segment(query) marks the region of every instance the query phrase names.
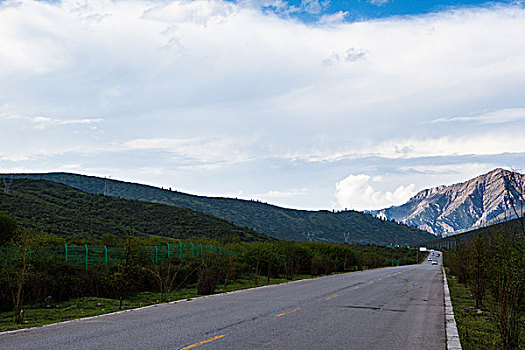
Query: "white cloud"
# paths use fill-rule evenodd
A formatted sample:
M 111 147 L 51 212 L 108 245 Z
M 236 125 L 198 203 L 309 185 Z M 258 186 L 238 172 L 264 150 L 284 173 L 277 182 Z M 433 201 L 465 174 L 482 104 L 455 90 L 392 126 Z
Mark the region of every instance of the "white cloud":
M 321 13 L 328 5 L 330 0 L 301 0 L 301 3 L 298 5 L 290 5 L 286 2 L 277 2 L 278 5 L 284 4 L 284 6 L 272 6 L 279 12 L 277 13 L 288 14 L 300 13 L 302 12 L 316 15 Z
M 428 157 L 442 156 L 479 155 L 492 155 L 506 153 L 520 153 L 525 152 L 525 139 L 517 137 L 518 132 L 514 131 L 503 134 L 488 134 L 472 136 L 458 137 L 422 138 L 402 140 L 399 141 L 395 140 L 384 142 L 379 146 L 372 149 L 370 153 L 374 155 L 386 158 L 405 158 Z
M 339 207 L 357 210 L 365 210 L 380 209 L 394 205 L 399 205 L 405 203 L 409 198 L 415 194 L 415 185 L 411 184 L 397 187 L 394 191 L 383 191 L 377 190 L 373 187 L 383 182 L 382 177 L 378 176 L 372 177 L 365 174 L 360 174 L 356 175 L 350 175 L 336 183 L 336 190 L 335 194 Z
M 319 20 L 320 25 L 321 24 L 329 24 L 329 23 L 333 24 L 342 22 L 348 15 L 348 11 L 340 11 L 330 14 L 326 14 L 322 16 Z
M 349 159 L 354 159 L 366 157 L 375 157 L 389 159 L 406 159 L 428 157 L 454 157 L 468 155 L 495 155 L 507 153 L 521 153 L 525 152 L 525 140 L 520 135 L 522 130 L 510 130 L 500 133 L 487 133 L 475 135 L 471 135 L 452 137 L 446 136 L 437 138 L 427 137 L 416 137 L 408 139 L 394 139 L 386 140 L 374 146 L 368 148 L 364 147 L 347 149 L 341 151 L 329 152 L 321 151 L 298 153 L 290 153 L 283 155 L 283 157 L 295 160 L 301 159 L 310 162 L 334 162 Z
M 370 3 L 377 6 L 381 6 L 391 1 L 392 0 L 366 0 Z
M 35 128 L 43 129 L 49 126 L 58 125 L 81 125 L 98 124 L 102 122 L 102 119 L 98 118 L 90 118 L 76 119 L 62 120 L 60 119 L 41 116 L 32 117 L 28 119 L 35 124 Z
M 509 109 L 504 109 L 471 116 L 463 116 L 443 118 L 439 118 L 432 120 L 432 123 L 456 123 L 460 122 L 467 123 L 471 123 L 471 122 L 483 124 L 497 124 L 513 122 L 520 121 L 525 121 L 525 108 L 507 108 Z
M 22 115 L 15 113 L 11 111 L 8 105 L 2 105 L 0 108 L 0 119 L 15 121 L 18 121 L 22 123 L 31 123 L 35 128 L 40 129 L 44 129 L 50 126 L 73 125 L 83 125 L 98 124 L 104 121 L 100 118 L 92 118 L 70 119 L 62 119 L 39 115 L 33 116 Z
M 145 138 L 129 140 L 119 145 L 115 145 L 114 151 L 156 150 L 160 150 L 181 156 L 197 162 L 211 163 L 238 162 L 245 160 L 250 156 L 243 150 L 248 146 L 241 140 L 236 140 L 225 138 L 217 138 L 212 137 L 206 138 Z
M 458 164 L 430 165 L 420 165 L 402 166 L 397 169 L 404 172 L 417 173 L 431 175 L 437 175 L 460 174 L 462 179 L 468 179 L 490 171 L 498 167 L 502 167 L 495 164 L 489 163 L 462 163 Z
M 144 17 L 149 19 L 161 21 L 172 24 L 181 24 L 186 23 L 193 24 L 197 24 L 205 26 L 213 22 L 220 23 L 237 12 L 237 8 L 235 4 L 223 1 L 204 0 L 198 1 L 180 1 L 163 4 L 152 8 L 146 11 Z
M 298 189 L 292 189 L 283 191 L 279 190 L 271 190 L 267 192 L 258 194 L 254 194 L 253 197 L 258 198 L 266 199 L 285 198 L 298 196 L 302 196 L 306 195 L 311 192 L 309 189 L 305 188 L 302 188 Z
M 366 52 L 365 51 L 353 48 L 350 48 L 343 52 L 339 53 L 333 53 L 326 59 L 322 62 L 328 65 L 331 65 L 342 62 L 354 62 L 364 58 L 366 54 Z

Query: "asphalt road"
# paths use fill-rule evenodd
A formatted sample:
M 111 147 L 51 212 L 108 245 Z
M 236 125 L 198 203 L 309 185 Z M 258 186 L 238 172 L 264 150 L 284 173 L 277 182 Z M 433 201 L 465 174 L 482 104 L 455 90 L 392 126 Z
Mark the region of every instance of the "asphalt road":
M 379 269 L 331 276 L 309 280 L 196 299 L 188 302 L 161 305 L 145 309 L 55 325 L 9 334 L 0 334 L 0 349 L 227 349 L 372 349 L 377 350 L 446 349 L 444 321 L 443 288 L 441 264 L 437 266 L 426 260 L 423 264 Z

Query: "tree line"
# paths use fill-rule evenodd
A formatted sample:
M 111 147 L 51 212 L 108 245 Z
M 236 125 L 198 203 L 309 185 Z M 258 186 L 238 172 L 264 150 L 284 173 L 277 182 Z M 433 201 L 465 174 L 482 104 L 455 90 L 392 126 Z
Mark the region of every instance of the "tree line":
M 486 229 L 466 242 L 456 242 L 456 248 L 449 253 L 445 255 L 445 265 L 449 267 L 450 273 L 457 277 L 459 283 L 466 285 L 470 290 L 475 301 L 475 309 L 484 309 L 489 300 L 496 305 L 495 316 L 504 349 L 517 349 L 524 345 L 525 291 L 525 236 L 518 221 L 506 224 L 500 224 Z

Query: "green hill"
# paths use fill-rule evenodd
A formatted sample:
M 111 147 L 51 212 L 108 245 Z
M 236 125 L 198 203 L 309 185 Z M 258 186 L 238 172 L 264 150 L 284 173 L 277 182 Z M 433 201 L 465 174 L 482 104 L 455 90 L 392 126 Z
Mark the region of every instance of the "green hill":
M 236 235 L 243 241 L 266 240 L 270 238 L 251 229 L 238 227 L 224 220 L 192 210 L 172 206 L 118 198 L 86 193 L 74 188 L 54 182 L 40 180 L 18 179 L 10 185 L 10 194 L 0 193 L 0 212 L 6 213 L 23 226 L 75 239 L 92 239 L 108 233 L 123 237 L 129 233 L 144 237 L 152 235 L 179 238 L 205 238 L 210 239 Z
M 503 232 L 507 234 L 513 233 L 523 235 L 525 230 L 524 219 L 521 217 L 493 224 L 489 226 L 483 227 L 473 230 L 454 235 L 450 235 L 446 237 L 429 241 L 424 243 L 427 246 L 435 248 L 454 249 L 458 243 L 465 243 L 469 242 L 479 235 L 491 237 Z
M 413 243 L 430 240 L 435 237 L 421 230 L 390 222 L 386 222 L 360 212 L 352 211 L 331 212 L 327 211 L 307 211 L 282 208 L 257 201 L 197 196 L 175 191 L 167 190 L 150 186 L 96 177 L 65 173 L 47 173 L 45 174 L 5 174 L 0 177 L 14 178 L 13 187 L 21 178 L 42 179 L 62 183 L 88 193 L 99 194 L 105 193 L 110 196 L 141 201 L 166 204 L 194 210 L 224 219 L 242 227 L 249 227 L 257 231 L 280 239 L 297 240 L 307 240 L 307 234 L 314 234 L 314 240 L 332 242 L 344 242 L 344 231 L 349 233 L 348 242 L 380 244 L 398 244 Z

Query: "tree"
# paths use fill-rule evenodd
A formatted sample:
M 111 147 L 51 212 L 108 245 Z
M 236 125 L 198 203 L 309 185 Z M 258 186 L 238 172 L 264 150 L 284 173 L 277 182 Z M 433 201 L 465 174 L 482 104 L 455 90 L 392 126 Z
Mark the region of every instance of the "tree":
M 148 266 L 146 269 L 153 277 L 156 281 L 159 287 L 161 295 L 161 301 L 164 302 L 167 300 L 167 295 L 173 290 L 178 290 L 195 271 L 196 271 L 197 267 L 193 267 L 190 271 L 184 271 L 184 267 L 191 265 L 186 263 L 182 260 L 173 257 L 162 260 L 158 265 Z M 179 277 L 179 282 L 175 287 L 175 283 Z M 182 278 L 180 278 L 182 273 Z
M 0 246 L 5 246 L 13 242 L 11 241 L 15 238 L 17 231 L 17 225 L 16 221 L 4 213 L 0 212 Z
M 31 233 L 25 229 L 18 232 L 16 239 L 17 245 L 17 265 L 15 270 L 12 294 L 14 310 L 14 322 L 17 324 L 21 324 L 23 320 L 23 316 L 24 288 L 26 280 L 31 268 Z
M 511 207 L 510 209 L 519 221 L 521 230 L 521 234 L 525 234 L 525 220 L 524 216 L 525 196 L 525 176 L 515 171 L 511 171 L 508 175 L 504 176 L 505 190 L 507 194 L 507 198 Z
M 485 294 L 488 277 L 488 260 L 489 254 L 487 238 L 478 234 L 471 243 L 468 259 L 468 270 L 470 278 L 470 288 L 476 300 L 476 308 L 480 308 L 483 304 L 483 298 Z
M 211 294 L 214 292 L 217 285 L 222 276 L 222 273 L 224 270 L 222 266 L 224 262 L 222 258 L 216 255 L 209 255 L 209 256 L 202 258 L 202 263 L 198 278 L 197 285 L 197 293 L 200 295 L 206 295 Z
M 497 313 L 498 327 L 503 343 L 503 349 L 517 349 L 519 345 L 520 333 L 520 311 L 525 301 L 525 236 L 519 234 L 510 226 L 506 224 L 505 228 L 498 232 L 494 238 L 494 243 L 492 247 L 491 278 L 492 291 L 497 301 L 498 309 Z
M 105 278 L 105 282 L 108 286 L 115 294 L 119 300 L 119 311 L 122 307 L 124 298 L 136 291 L 139 281 L 137 277 L 141 268 L 139 265 L 141 248 L 139 242 L 130 233 L 127 237 L 123 253 L 124 255 L 121 263 L 116 266 L 116 270 L 111 274 Z
M 112 247 L 116 247 L 120 245 L 121 245 L 121 241 L 116 235 L 108 233 L 104 233 L 100 238 L 100 244 L 103 245 Z

